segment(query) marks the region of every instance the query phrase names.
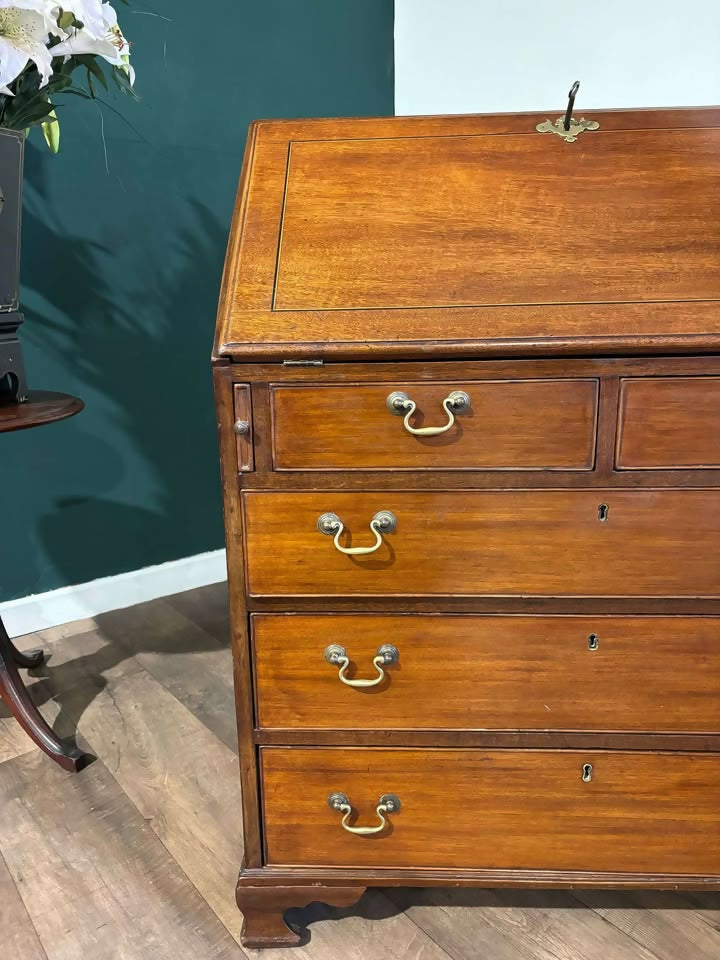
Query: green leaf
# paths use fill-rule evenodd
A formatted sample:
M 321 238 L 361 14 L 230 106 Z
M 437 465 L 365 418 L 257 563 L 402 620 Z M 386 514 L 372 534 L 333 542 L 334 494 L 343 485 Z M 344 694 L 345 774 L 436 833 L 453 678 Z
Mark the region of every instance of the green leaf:
M 4 124 L 11 129 L 21 129 L 41 123 L 49 117 L 53 111 L 53 105 L 45 100 L 41 100 L 25 105 L 19 110 L 12 114 L 6 113 Z
M 134 100 L 139 102 L 141 99 L 130 82 L 127 74 L 121 67 L 113 66 L 112 75 L 115 82 L 121 91 L 131 96 Z
M 49 99 L 47 87 L 38 91 L 39 77 L 36 72 L 36 77 L 22 75 L 16 83 L 16 96 L 6 103 L 3 118 L 3 125 L 12 129 L 21 129 L 42 122 L 48 118 L 53 110 L 53 105 Z
M 63 30 L 67 30 L 75 24 L 75 19 L 74 14 L 70 11 L 62 11 L 58 20 L 58 24 Z
M 88 84 L 92 92 L 91 76 L 96 78 L 101 84 L 105 90 L 108 90 L 107 80 L 103 71 L 93 55 L 78 55 L 75 58 L 79 64 L 85 67 L 88 73 Z
M 58 119 L 53 109 L 49 119 L 45 121 L 41 124 L 44 137 L 51 152 L 56 155 L 59 152 L 60 142 L 60 128 Z
M 72 78 L 66 74 L 54 74 L 44 89 L 50 92 L 62 92 L 68 87 L 72 85 Z

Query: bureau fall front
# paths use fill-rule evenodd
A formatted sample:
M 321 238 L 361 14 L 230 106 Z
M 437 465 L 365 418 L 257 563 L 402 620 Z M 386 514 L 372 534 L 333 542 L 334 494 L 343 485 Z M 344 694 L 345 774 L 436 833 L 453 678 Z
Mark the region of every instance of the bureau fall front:
M 547 129 L 548 115 L 265 121 L 251 127 L 228 250 L 213 357 L 222 465 L 242 786 L 244 852 L 237 893 L 249 947 L 297 943 L 282 914 L 312 901 L 349 906 L 370 885 L 720 888 L 720 109 L 595 112 L 573 141 Z

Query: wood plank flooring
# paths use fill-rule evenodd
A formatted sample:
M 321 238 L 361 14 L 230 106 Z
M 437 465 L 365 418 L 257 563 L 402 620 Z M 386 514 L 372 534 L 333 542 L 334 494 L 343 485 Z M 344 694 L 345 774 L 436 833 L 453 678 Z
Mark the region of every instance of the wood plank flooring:
M 23 650 L 42 645 L 51 655 L 50 662 L 27 678 L 36 702 L 61 735 L 73 734 L 99 759 L 78 775 L 66 774 L 35 748 L 0 707 L 0 957 L 16 960 L 207 960 L 244 957 L 283 960 L 677 960 L 720 960 L 720 894 L 502 891 L 421 889 L 369 890 L 357 906 L 343 911 L 315 904 L 290 916 L 309 932 L 304 945 L 292 951 L 251 951 L 238 946 L 241 917 L 234 904 L 234 888 L 242 847 L 226 586 L 216 585 L 18 639 Z

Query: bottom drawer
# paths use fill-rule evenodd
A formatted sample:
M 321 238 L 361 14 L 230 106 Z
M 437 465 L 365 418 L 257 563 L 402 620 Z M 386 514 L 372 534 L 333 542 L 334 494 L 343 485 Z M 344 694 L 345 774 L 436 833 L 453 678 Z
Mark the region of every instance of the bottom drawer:
M 692 875 L 707 877 L 720 876 L 720 755 L 586 751 L 335 748 L 267 748 L 261 750 L 267 864 L 271 865 L 361 867 L 558 870 Z M 386 826 L 375 834 L 355 835 L 342 827 L 344 811 L 331 808 L 327 798 L 334 793 L 345 794 L 352 808 L 346 826 L 374 827 L 382 821 L 376 810 L 381 795 L 397 795 L 401 804 L 399 811 L 385 814 Z

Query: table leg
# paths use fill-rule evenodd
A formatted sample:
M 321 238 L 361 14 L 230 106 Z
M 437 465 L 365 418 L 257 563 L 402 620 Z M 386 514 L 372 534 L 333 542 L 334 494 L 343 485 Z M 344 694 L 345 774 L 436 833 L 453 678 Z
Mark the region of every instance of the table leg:
M 18 722 L 35 743 L 64 769 L 74 772 L 86 765 L 92 758 L 76 747 L 60 740 L 44 719 L 31 699 L 23 683 L 18 670 L 18 666 L 31 667 L 39 666 L 44 660 L 44 653 L 40 650 L 22 653 L 14 647 L 0 619 L 0 697 L 5 701 Z
M 31 651 L 23 652 L 17 650 L 12 641 L 8 639 L 14 661 L 17 666 L 29 669 L 37 668 L 43 664 L 45 660 L 45 652 L 41 649 L 36 649 Z

